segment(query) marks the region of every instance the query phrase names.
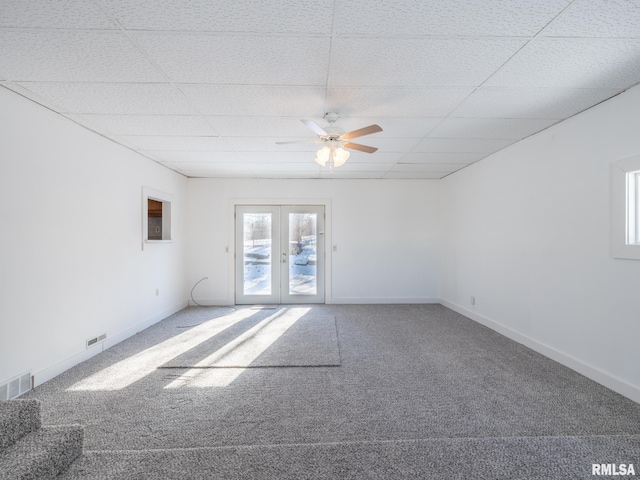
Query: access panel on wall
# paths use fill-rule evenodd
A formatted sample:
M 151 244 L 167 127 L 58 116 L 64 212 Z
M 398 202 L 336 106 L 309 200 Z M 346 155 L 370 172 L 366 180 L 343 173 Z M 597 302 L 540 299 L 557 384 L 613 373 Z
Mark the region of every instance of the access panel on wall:
M 324 206 L 259 206 L 236 206 L 236 303 L 241 304 L 296 303 L 324 303 Z

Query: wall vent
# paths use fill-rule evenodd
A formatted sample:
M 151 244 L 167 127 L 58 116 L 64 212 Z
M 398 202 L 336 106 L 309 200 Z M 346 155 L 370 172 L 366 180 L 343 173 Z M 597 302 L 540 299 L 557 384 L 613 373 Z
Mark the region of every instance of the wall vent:
M 30 372 L 27 372 L 14 378 L 5 383 L 0 385 L 0 400 L 11 400 L 23 394 L 32 389 L 32 377 Z
M 98 336 L 87 340 L 86 343 L 86 347 L 88 348 L 106 339 L 107 335 L 108 334 L 104 333 Z

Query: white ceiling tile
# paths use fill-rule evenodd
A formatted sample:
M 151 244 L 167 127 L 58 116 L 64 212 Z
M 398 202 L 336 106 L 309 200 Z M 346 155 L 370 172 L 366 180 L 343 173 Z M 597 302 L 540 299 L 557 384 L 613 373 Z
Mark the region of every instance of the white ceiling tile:
M 226 32 L 236 32 L 251 33 L 262 32 L 331 34 L 333 0 L 287 0 L 262 0 L 258 2 L 254 0 L 191 0 L 187 2 L 171 0 L 103 0 L 104 5 L 126 29 L 149 30 Z
M 233 151 L 228 142 L 225 138 L 213 136 L 168 136 L 170 135 L 156 136 L 151 135 L 149 136 L 117 136 L 117 140 L 122 140 L 134 145 L 141 150 L 157 150 L 180 151 L 212 151 L 216 152 Z
M 24 97 L 29 99 L 54 111 L 58 112 L 62 112 L 63 108 L 59 105 L 51 100 L 43 97 L 17 83 L 12 82 L 8 82 L 3 84 L 6 88 L 15 92 Z
M 250 85 L 205 85 L 183 84 L 178 86 L 198 109 L 203 115 L 220 116 L 238 116 L 243 115 L 269 117 L 278 116 L 287 116 L 297 118 L 305 118 L 310 115 L 324 115 L 323 107 L 325 92 L 324 87 L 290 86 Z
M 335 29 L 338 34 L 387 35 L 442 35 L 463 36 L 470 35 L 513 36 L 533 36 L 561 11 L 568 4 L 570 0 L 496 0 L 489 2 L 485 0 L 396 0 L 392 2 L 373 2 L 369 0 L 337 1 L 337 14 L 335 20 Z
M 360 163 L 347 161 L 343 166 L 339 167 L 340 171 L 359 172 L 385 172 L 390 170 L 395 164 L 393 163 L 370 162 L 364 163 Z
M 116 25 L 103 13 L 96 3 L 84 0 L 1 0 L 0 5 L 0 28 L 59 28 L 92 29 L 117 29 Z
M 469 165 L 465 163 L 461 164 L 422 164 L 400 163 L 394 166 L 389 172 L 417 172 L 432 173 L 447 174 Z
M 526 88 L 484 87 L 475 92 L 460 105 L 451 115 L 455 117 L 515 118 L 567 118 L 617 94 L 621 90 L 605 89 L 574 89 L 552 88 Z
M 411 150 L 420 142 L 421 138 L 391 138 L 377 137 L 373 135 L 371 136 L 363 137 L 354 139 L 354 143 L 362 144 L 378 148 L 378 152 L 407 152 Z
M 199 136 L 216 135 L 215 131 L 203 118 L 195 116 L 146 115 L 103 115 L 85 114 L 77 115 L 69 115 L 82 124 L 86 123 L 105 133 L 119 135 L 170 135 Z
M 167 84 L 129 83 L 72 83 L 24 82 L 20 85 L 55 104 L 61 106 L 61 111 L 65 113 L 127 114 L 159 114 L 196 115 L 197 112 L 175 86 Z
M 640 39 L 601 39 L 597 40 L 580 38 L 540 38 L 532 41 L 486 82 L 486 86 L 581 88 L 623 89 L 638 82 L 640 78 Z
M 413 150 L 414 153 L 421 152 L 440 152 L 444 153 L 448 152 L 493 153 L 511 144 L 515 141 L 510 139 L 476 138 L 424 138 Z
M 326 85 L 326 70 L 329 60 L 330 38 L 253 35 L 153 34 L 135 34 L 136 40 L 168 75 L 175 83 L 211 83 L 247 85 L 253 84 L 300 85 Z
M 403 86 L 416 87 L 439 86 L 453 87 L 476 86 L 484 81 L 525 44 L 525 39 L 503 38 L 476 38 L 472 39 L 456 38 L 375 38 L 336 38 L 333 43 L 329 79 L 329 87 L 352 86 Z
M 340 118 L 335 124 L 346 132 L 365 127 L 372 124 L 378 124 L 384 131 L 368 136 L 353 140 L 355 141 L 369 139 L 401 137 L 402 138 L 420 138 L 425 136 L 437 126 L 440 122 L 442 118 L 420 118 L 384 117 L 368 117 Z M 317 121 L 318 124 L 324 127 L 326 122 Z
M 377 152 L 370 154 L 354 150 L 350 150 L 350 156 L 347 162 L 354 163 L 358 163 L 371 164 L 375 163 L 386 164 L 391 164 L 396 163 L 402 159 L 405 154 L 404 152 L 386 152 L 378 150 Z
M 251 175 L 245 164 L 229 162 L 226 163 L 222 162 L 211 163 L 205 162 L 159 162 L 186 175 L 191 176 L 197 176 L 201 175 L 206 176 L 211 176 L 215 173 L 215 176 L 233 176 L 238 174 L 247 175 Z
M 473 92 L 473 88 L 468 87 L 452 88 L 419 88 L 380 87 L 376 88 L 329 88 L 327 94 L 327 110 L 339 112 L 346 117 L 356 114 L 360 116 L 371 117 L 430 117 L 445 116 L 458 106 L 467 96 Z
M 285 172 L 289 171 L 304 172 L 319 173 L 321 168 L 318 164 L 314 162 L 298 163 L 292 164 L 288 162 L 280 162 L 275 161 L 271 162 L 249 162 L 245 163 L 248 170 L 254 172 Z
M 542 130 L 559 120 L 547 119 L 492 119 L 458 118 L 450 118 L 445 120 L 429 135 L 436 138 L 475 138 L 480 139 L 484 138 L 511 139 L 520 139 Z
M 282 137 L 226 137 L 227 143 L 233 146 L 234 151 L 243 152 L 272 152 L 276 154 L 284 152 L 315 152 L 320 148 L 320 144 L 311 143 L 302 138 L 297 139 Z M 290 141 L 299 140 L 306 143 L 284 144 L 278 144 L 275 142 L 284 141 Z
M 541 36 L 583 37 L 629 37 L 640 38 L 640 3 L 636 0 L 576 0 L 543 30 Z
M 249 163 L 267 163 L 272 162 L 277 163 L 310 164 L 314 163 L 315 154 L 312 152 L 254 152 L 248 151 L 250 152 L 237 152 L 238 157 L 241 161 Z
M 264 116 L 260 117 L 250 116 L 207 116 L 207 119 L 221 135 L 230 136 L 240 136 L 253 135 L 261 137 L 277 137 L 279 141 L 289 140 L 289 137 L 297 137 L 290 140 L 312 140 L 318 137 L 308 127 L 301 122 L 306 116 L 294 117 L 272 117 Z
M 487 156 L 487 153 L 474 153 L 452 152 L 410 152 L 402 157 L 400 163 L 423 164 L 469 164 Z
M 133 82 L 162 82 L 164 78 L 154 65 L 146 59 L 130 41 L 120 33 L 76 31 L 0 31 L 0 68 L 9 80 L 16 81 Z
M 187 162 L 204 164 L 208 163 L 212 164 L 216 163 L 231 164 L 238 164 L 242 163 L 235 152 L 211 152 L 189 151 L 146 151 L 145 153 L 151 157 L 159 161 L 180 164 Z

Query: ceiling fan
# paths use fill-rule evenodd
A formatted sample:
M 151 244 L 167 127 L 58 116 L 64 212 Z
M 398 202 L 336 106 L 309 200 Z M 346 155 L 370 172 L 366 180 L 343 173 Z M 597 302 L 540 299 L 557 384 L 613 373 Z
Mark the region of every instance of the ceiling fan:
M 278 144 L 311 143 L 316 143 L 324 145 L 318 150 L 315 161 L 323 167 L 329 162 L 330 167 L 338 167 L 344 165 L 350 154 L 346 149 L 358 150 L 367 153 L 374 153 L 378 148 L 351 142 L 351 139 L 383 131 L 381 127 L 375 124 L 359 129 L 345 133 L 333 125 L 339 117 L 337 113 L 329 112 L 324 117 L 330 125 L 325 130 L 312 120 L 301 120 L 305 125 L 318 135 L 318 139 L 310 141 L 276 142 Z

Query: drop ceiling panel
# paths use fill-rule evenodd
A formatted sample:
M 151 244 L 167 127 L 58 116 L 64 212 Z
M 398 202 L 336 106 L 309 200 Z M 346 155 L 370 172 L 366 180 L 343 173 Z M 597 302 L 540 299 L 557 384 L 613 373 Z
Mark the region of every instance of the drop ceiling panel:
M 378 151 L 373 154 L 370 154 L 358 151 L 351 150 L 349 159 L 348 160 L 349 163 L 362 163 L 366 164 L 383 163 L 396 163 L 402 159 L 406 153 L 402 152 L 392 152 Z
M 563 14 L 553 21 L 542 31 L 541 35 L 546 36 L 579 37 L 619 37 L 640 38 L 640 3 L 636 0 L 576 0 L 566 10 Z
M 377 162 L 373 163 L 367 162 L 348 162 L 340 168 L 341 171 L 352 172 L 381 172 L 383 173 L 390 170 L 396 163 L 389 163 Z
M 194 116 L 159 115 L 101 115 L 85 114 L 77 115 L 68 115 L 83 125 L 84 121 L 92 128 L 96 128 L 105 133 L 119 135 L 148 135 L 157 136 L 161 135 L 180 136 L 199 136 L 216 135 L 215 131 L 202 117 Z
M 213 173 L 223 176 L 248 176 L 250 173 L 245 164 L 230 162 L 225 163 L 221 162 L 212 163 L 206 162 L 160 162 L 163 164 L 177 171 L 186 172 L 192 171 L 209 176 Z
M 421 138 L 402 138 L 376 137 L 375 134 L 370 136 L 360 137 L 353 140 L 354 143 L 362 144 L 374 147 L 377 147 L 379 152 L 408 152 L 421 141 Z M 374 154 L 364 154 L 370 156 L 379 153 L 377 152 Z
M 174 83 L 210 83 L 227 84 L 324 85 L 326 81 L 326 69 L 329 61 L 330 39 L 317 37 L 257 35 L 229 35 L 175 34 L 135 34 L 134 38 L 150 56 L 167 74 Z
M 257 152 L 237 152 L 238 157 L 241 161 L 249 163 L 285 163 L 309 165 L 318 165 L 314 163 L 315 156 L 315 152 L 293 152 L 289 151 L 277 152 Z M 297 168 L 297 165 L 292 165 L 292 168 Z
M 41 28 L 106 29 L 117 29 L 116 25 L 106 16 L 96 3 L 83 0 L 58 0 L 54 1 L 48 0 L 1 0 L 0 5 L 0 27 L 23 28 Z
M 337 9 L 335 27 L 337 34 L 387 35 L 446 35 L 465 36 L 469 35 L 502 36 L 533 36 L 570 3 L 569 0 L 545 0 L 533 2 L 529 0 L 504 0 L 489 2 L 485 0 L 422 0 L 418 2 L 414 0 L 398 0 L 391 2 L 373 2 L 369 0 L 336 1 Z
M 374 88 L 330 88 L 327 93 L 327 100 L 328 110 L 338 112 L 345 117 L 356 115 L 371 117 L 431 117 L 446 116 L 460 104 L 474 89 L 469 87 L 451 88 L 421 88 L 378 87 Z
M 486 138 L 509 139 L 521 139 L 544 129 L 558 121 L 553 119 L 482 119 L 460 118 L 448 118 L 432 132 L 431 136 L 443 138 Z
M 621 90 L 605 89 L 571 89 L 549 88 L 512 88 L 486 87 L 480 89 L 468 98 L 453 112 L 452 117 L 519 118 L 565 118 L 576 114 L 619 93 Z
M 459 152 L 482 153 L 491 153 L 499 150 L 513 143 L 515 140 L 505 139 L 479 138 L 425 138 L 419 144 L 414 147 L 413 152 Z
M 287 116 L 302 118 L 310 114 L 321 116 L 325 113 L 323 106 L 325 91 L 324 87 L 295 86 L 245 85 L 202 85 L 184 84 L 179 87 L 203 115 L 216 116 Z
M 320 147 L 320 145 L 307 142 L 305 138 L 296 139 L 281 137 L 226 137 L 228 144 L 232 145 L 234 150 L 240 152 L 269 152 L 276 155 L 283 152 L 316 152 Z M 278 141 L 297 141 L 298 139 L 306 143 L 284 144 L 286 145 L 277 144 Z
M 425 164 L 433 163 L 438 164 L 465 164 L 472 163 L 486 156 L 484 153 L 470 153 L 438 152 L 434 153 L 430 152 L 410 152 L 403 156 L 400 163 Z
M 617 0 L 398 0 L 394 2 L 370 2 L 366 0 L 195 0 L 187 2 L 176 0 L 0 0 L 0 84 L 185 175 L 254 178 L 439 178 L 598 103 L 640 82 L 640 2 Z M 353 141 L 380 148 L 373 155 L 353 150 L 346 165 L 331 172 L 314 164 L 317 143 L 277 145 L 278 141 L 313 141 L 318 136 L 299 121 L 308 118 L 327 129 L 326 112 L 338 112 L 339 118 L 334 127 L 346 132 L 377 123 L 384 131 Z
M 311 33 L 331 34 L 331 20 L 334 0 L 283 1 L 279 0 L 219 0 L 213 1 L 201 0 L 177 1 L 169 0 L 103 0 L 104 4 L 125 28 L 139 30 L 199 31 L 214 32 Z
M 426 118 L 416 118 L 388 117 L 381 116 L 377 117 L 368 117 L 340 118 L 335 125 L 348 132 L 354 130 L 373 124 L 379 124 L 384 131 L 372 135 L 360 138 L 359 140 L 385 138 L 422 138 L 430 132 L 441 122 L 441 118 L 436 117 Z M 319 125 L 324 126 L 327 124 L 319 119 L 315 119 Z M 353 140 L 358 142 L 358 139 Z
M 295 140 L 313 140 L 318 137 L 305 125 L 300 120 L 306 116 L 302 115 L 299 117 L 288 117 L 264 116 L 260 117 L 252 116 L 208 116 L 207 119 L 221 135 L 230 136 L 241 136 L 252 135 L 260 137 L 278 137 L 276 141 Z
M 638 82 L 640 78 L 640 39 L 605 39 L 565 38 L 540 38 L 532 41 L 491 78 L 487 81 L 486 86 L 552 87 L 561 88 L 616 88 L 623 89 Z
M 414 87 L 443 86 L 454 87 L 475 86 L 481 83 L 521 48 L 525 43 L 525 39 L 507 38 L 476 38 L 472 39 L 456 38 L 364 38 L 344 38 L 338 37 L 333 42 L 329 81 L 329 87 L 348 86 L 375 86 Z
M 296 163 L 292 166 L 289 162 L 248 162 L 245 164 L 250 171 L 257 172 L 265 172 L 270 173 L 291 171 L 292 169 L 299 173 L 302 172 L 317 174 L 320 172 L 321 168 L 318 164 L 314 162 Z
M 126 114 L 155 114 L 198 115 L 197 111 L 175 86 L 167 84 L 133 83 L 76 83 L 24 82 L 19 85 L 47 100 L 60 106 L 62 112 L 67 113 Z
M 118 33 L 77 31 L 24 31 L 0 30 L 0 70 L 9 80 L 16 81 L 130 82 L 162 82 L 165 78 L 157 68 L 125 37 Z
M 242 164 L 237 154 L 233 152 L 210 152 L 188 151 L 147 151 L 146 154 L 159 161 L 175 164 L 180 164 L 188 162 L 194 163 L 227 164 Z
M 142 150 L 188 151 L 213 151 L 217 152 L 232 151 L 233 149 L 229 146 L 229 142 L 225 138 L 213 136 L 150 136 L 118 136 L 120 140 L 128 142 L 135 145 Z
M 389 172 L 414 172 L 435 173 L 446 174 L 455 171 L 468 165 L 469 164 L 421 164 L 399 163 L 389 170 Z

